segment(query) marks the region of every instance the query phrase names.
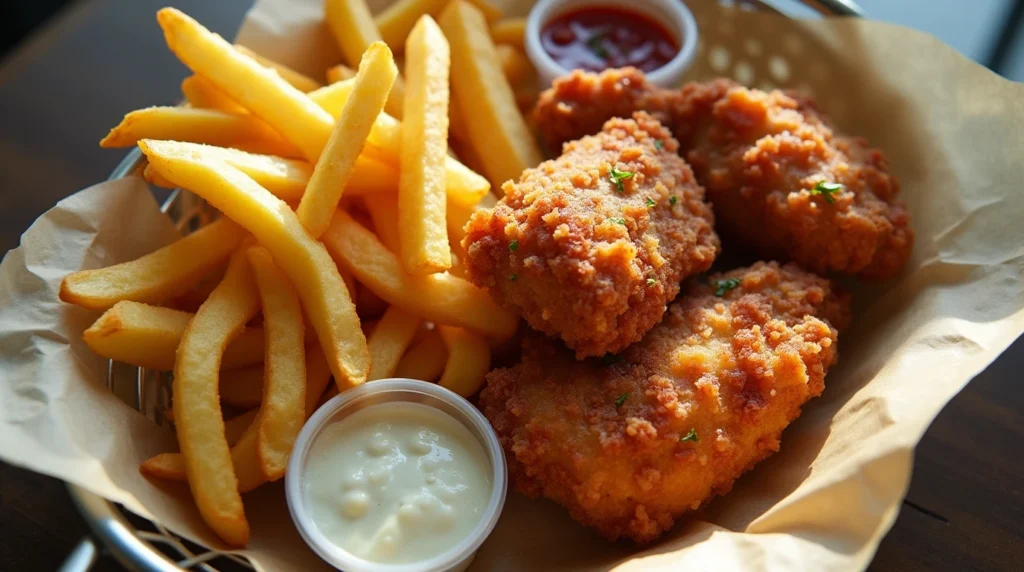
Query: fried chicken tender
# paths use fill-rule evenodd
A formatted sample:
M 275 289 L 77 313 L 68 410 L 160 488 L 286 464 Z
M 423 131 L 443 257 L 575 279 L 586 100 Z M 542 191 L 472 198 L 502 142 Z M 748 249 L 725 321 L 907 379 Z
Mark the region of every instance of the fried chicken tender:
M 630 119 L 611 119 L 599 134 L 566 144 L 562 157 L 525 171 L 517 182 L 507 182 L 503 187 L 505 195 L 494 208 L 476 211 L 468 223 L 463 244 L 469 278 L 477 285 L 488 288 L 499 302 L 521 313 L 533 328 L 561 338 L 581 358 L 619 351 L 639 339 L 663 317 L 667 303 L 677 295 L 682 279 L 709 269 L 718 252 L 720 243 L 713 229 L 713 213 L 691 171 L 677 153 L 677 143 L 663 126 L 643 112 Z
M 778 450 L 781 431 L 799 415 L 803 404 L 823 391 L 825 373 L 837 360 L 837 330 L 846 326 L 850 317 L 849 297 L 836 291 L 829 281 L 790 265 L 763 263 L 711 277 L 710 285 L 698 279 L 690 282 L 686 294 L 671 306 L 663 322 L 615 359 L 576 361 L 553 341 L 538 336 L 525 342 L 523 359 L 516 366 L 491 372 L 479 402 L 505 449 L 511 480 L 517 489 L 531 497 L 544 496 L 566 506 L 574 518 L 612 540 L 622 537 L 648 543 L 670 528 L 678 517 L 729 491 L 736 478 Z
M 560 79 L 542 95 L 534 112 L 535 122 L 550 146 L 593 132 L 609 117 L 624 116 L 641 108 L 671 127 L 682 152 L 711 200 L 722 236 L 754 250 L 766 258 L 792 259 L 812 271 L 855 274 L 868 279 L 888 279 L 899 273 L 909 258 L 914 240 L 907 208 L 896 199 L 900 186 L 890 174 L 885 156 L 862 139 L 836 133 L 811 99 L 790 92 L 750 90 L 726 79 L 684 86 L 681 90 L 663 90 L 648 83 L 641 72 L 631 67 L 597 74 L 577 72 Z

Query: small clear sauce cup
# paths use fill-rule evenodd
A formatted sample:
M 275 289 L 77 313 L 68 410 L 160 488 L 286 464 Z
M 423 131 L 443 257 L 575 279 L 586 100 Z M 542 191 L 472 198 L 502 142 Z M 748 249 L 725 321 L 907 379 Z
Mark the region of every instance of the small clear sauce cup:
M 548 86 L 556 78 L 572 72 L 558 64 L 544 48 L 541 39 L 541 30 L 554 19 L 568 12 L 594 7 L 615 8 L 644 15 L 662 24 L 679 44 L 680 49 L 674 58 L 661 67 L 646 74 L 646 78 L 653 84 L 662 87 L 678 87 L 684 74 L 691 66 L 696 56 L 699 32 L 694 16 L 682 0 L 540 0 L 531 10 L 528 16 L 525 32 L 525 51 L 540 76 L 543 86 Z
M 436 384 L 410 379 L 386 379 L 369 382 L 344 392 L 326 403 L 308 420 L 297 438 L 289 463 L 285 479 L 286 498 L 291 516 L 300 534 L 309 546 L 326 562 L 346 572 L 427 572 L 460 571 L 468 567 L 479 548 L 496 524 L 504 504 L 507 490 L 507 473 L 504 455 L 497 436 L 484 416 L 467 400 Z M 399 564 L 388 564 L 366 560 L 354 555 L 335 544 L 318 529 L 308 509 L 303 477 L 313 444 L 326 427 L 361 409 L 375 405 L 395 402 L 419 403 L 433 408 L 463 424 L 482 446 L 492 469 L 491 495 L 480 520 L 467 536 L 443 553 L 423 561 Z

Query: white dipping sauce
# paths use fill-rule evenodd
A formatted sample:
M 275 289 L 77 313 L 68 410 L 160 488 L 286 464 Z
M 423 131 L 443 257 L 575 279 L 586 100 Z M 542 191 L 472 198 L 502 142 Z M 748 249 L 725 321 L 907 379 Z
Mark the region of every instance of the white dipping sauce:
M 378 563 L 397 564 L 422 561 L 441 554 L 466 537 L 479 522 L 491 496 L 492 470 L 483 447 L 465 426 L 439 410 L 422 404 L 395 402 L 367 407 L 325 427 L 312 445 L 305 469 L 303 485 L 310 514 L 317 528 L 332 542 L 355 556 Z

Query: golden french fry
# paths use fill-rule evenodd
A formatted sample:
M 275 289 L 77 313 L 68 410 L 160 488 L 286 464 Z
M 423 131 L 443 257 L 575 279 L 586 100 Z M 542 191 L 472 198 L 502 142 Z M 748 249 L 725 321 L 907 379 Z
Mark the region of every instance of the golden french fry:
M 502 71 L 499 59 L 482 13 L 472 5 L 462 0 L 453 0 L 442 13 L 438 22 L 451 45 L 452 61 L 452 92 L 460 110 L 473 120 L 467 122 L 468 133 L 474 149 L 481 158 L 485 173 L 494 186 L 498 187 L 507 180 L 518 178 L 524 169 L 535 166 L 541 162 L 542 157 L 533 135 L 516 105 L 514 94 Z
M 531 63 L 525 55 L 519 50 L 511 46 L 502 44 L 495 47 L 500 63 L 502 71 L 511 86 L 516 90 L 521 86 L 529 87 L 536 84 L 536 73 Z
M 448 82 L 450 59 L 449 46 L 441 30 L 429 15 L 424 15 L 415 26 L 406 42 L 406 70 L 408 81 L 400 152 L 399 221 L 401 246 L 400 256 L 406 271 L 413 274 L 425 274 L 443 271 L 451 266 L 445 221 L 445 163 L 447 156 L 449 86 Z
M 116 304 L 108 310 L 89 328 L 83 334 L 84 341 L 97 354 L 103 357 L 143 367 L 167 371 L 174 368 L 176 350 L 189 323 L 194 317 L 192 313 L 127 301 Z M 225 368 L 234 368 L 263 362 L 264 334 L 262 328 L 248 328 L 231 342 L 224 354 L 221 365 Z
M 313 167 L 306 161 L 252 153 L 232 149 L 199 144 L 181 143 L 182 148 L 192 148 L 206 156 L 219 158 L 243 172 L 280 199 L 290 203 L 300 201 L 312 174 Z M 379 159 L 363 154 L 356 159 L 353 172 L 345 188 L 345 193 L 356 196 L 396 191 L 398 183 L 398 171 L 396 167 Z M 176 186 L 158 174 L 151 166 L 147 165 L 144 171 L 144 177 L 150 184 L 171 189 Z
M 475 7 L 484 17 L 488 24 L 494 24 L 503 19 L 504 15 L 504 11 L 489 0 L 464 0 L 469 4 Z
M 442 375 L 447 361 L 448 351 L 444 342 L 437 330 L 432 330 L 420 341 L 411 347 L 401 359 L 395 369 L 394 377 L 416 379 L 431 382 L 436 380 Z
M 399 363 L 409 346 L 421 323 L 421 319 L 395 306 L 391 306 L 387 310 L 368 339 L 368 344 L 371 357 L 371 367 L 368 379 L 369 381 L 393 377 Z
M 259 311 L 259 295 L 248 264 L 241 251 L 232 258 L 224 278 L 193 318 L 182 336 L 174 366 L 173 393 L 173 409 L 177 436 L 185 462 L 190 487 L 203 520 L 230 546 L 243 546 L 248 542 L 249 529 L 238 490 L 235 486 L 235 473 L 221 415 L 218 391 L 219 372 L 223 353 L 230 341 L 243 331 L 245 324 Z
M 250 366 L 221 372 L 219 384 L 219 394 L 222 403 L 241 408 L 254 408 L 259 407 L 263 400 L 264 370 L 264 364 L 260 363 Z
M 355 71 L 344 64 L 338 64 L 327 69 L 326 76 L 329 84 L 353 78 L 355 75 Z
M 310 92 L 323 86 L 317 81 L 280 63 L 260 55 L 244 46 L 237 44 L 233 47 L 241 53 L 253 59 L 265 67 L 274 70 L 286 81 L 301 92 Z
M 345 389 L 364 382 L 369 369 L 369 359 L 365 338 L 361 333 L 355 307 L 337 268 L 324 246 L 310 236 L 289 206 L 237 169 L 223 162 L 206 158 L 171 141 L 143 141 L 138 144 L 156 171 L 176 184 L 191 190 L 254 235 L 261 245 L 265 246 L 298 290 L 302 304 L 314 327 L 337 383 Z
M 193 19 L 174 8 L 164 8 L 157 12 L 158 22 L 163 30 L 167 44 L 173 53 L 195 73 L 206 77 L 227 95 L 278 131 L 283 137 L 299 148 L 308 160 L 316 161 L 329 137 L 333 123 L 324 110 L 315 104 L 303 93 L 284 80 L 276 71 L 267 68 L 237 50 L 220 36 L 211 32 Z
M 216 110 L 181 107 L 151 107 L 129 112 L 119 125 L 115 126 L 105 138 L 100 141 L 100 146 L 106 148 L 121 148 L 134 146 L 142 139 L 152 139 L 186 141 L 235 148 L 247 151 L 293 157 L 300 155 L 298 149 L 261 120 L 250 115 L 231 114 Z
M 400 0 L 389 5 L 375 16 L 375 22 L 381 37 L 396 53 L 405 49 L 406 39 L 420 17 L 424 15 L 437 16 L 448 0 Z
M 469 139 L 468 128 L 466 125 L 466 121 L 453 97 L 449 97 L 449 135 L 462 142 L 467 142 Z
M 516 18 L 506 18 L 493 23 L 490 28 L 490 35 L 495 44 L 505 44 L 516 48 L 519 50 L 524 50 L 524 40 L 526 24 L 526 18 L 518 17 Z
M 134 260 L 98 269 L 84 270 L 70 274 L 62 280 L 59 296 L 62 301 L 93 309 L 106 309 L 123 300 L 152 304 L 158 303 L 183 293 L 229 258 L 241 243 L 246 234 L 243 229 L 228 219 L 221 219 L 160 249 Z
M 381 112 L 398 72 L 390 50 L 383 42 L 374 42 L 366 51 L 360 63 L 350 96 L 344 106 L 327 143 L 315 166 L 312 176 L 297 210 L 298 218 L 314 237 L 319 237 L 327 228 L 353 170 L 357 158 L 361 152 L 377 117 Z
M 453 247 L 460 244 L 462 239 L 465 235 L 465 226 L 473 212 L 479 209 L 486 208 L 492 208 L 496 205 L 497 199 L 493 194 L 487 193 L 479 203 L 470 207 L 448 203 L 446 206 L 446 214 L 448 234 L 449 240 Z M 461 251 L 461 247 L 455 252 Z
M 379 195 L 381 196 L 365 197 L 364 204 L 371 218 L 376 235 L 382 244 L 393 253 L 397 255 L 401 252 L 399 231 L 398 204 L 396 195 Z
M 439 382 L 440 385 L 455 392 L 464 397 L 469 397 L 477 392 L 482 386 L 486 375 L 490 369 L 491 354 L 488 342 L 484 339 L 463 329 L 454 327 L 441 325 L 437 327 L 448 350 L 448 357 L 444 371 Z
M 332 35 L 335 39 L 346 62 L 350 65 L 356 65 L 361 59 L 364 53 L 373 43 L 383 41 L 374 21 L 366 0 L 325 0 L 325 20 Z M 386 107 L 389 114 L 400 119 L 403 113 L 404 83 L 400 77 L 396 77 Z
M 445 161 L 446 173 L 446 187 L 448 200 L 470 205 L 476 204 L 489 190 L 491 184 L 483 177 L 449 156 Z M 367 151 L 372 147 L 378 149 L 396 165 L 399 161 L 402 133 L 402 123 L 385 113 L 380 113 L 367 140 L 368 144 Z M 325 87 L 309 94 L 310 98 L 333 116 L 337 116 L 347 100 L 353 86 L 352 80 L 346 80 Z
M 228 113 L 240 115 L 248 114 L 248 110 L 232 100 L 208 80 L 200 76 L 193 75 L 184 79 L 181 84 L 181 91 L 190 105 L 195 108 L 215 109 Z
M 262 247 L 251 247 L 246 253 L 258 286 L 263 312 L 263 326 L 266 333 L 266 355 L 264 363 L 263 396 L 258 434 L 257 451 L 263 475 L 269 482 L 283 477 L 292 448 L 305 419 L 305 398 L 306 382 L 303 315 L 296 289 L 275 263 L 268 250 Z
M 383 245 L 373 233 L 353 220 L 351 216 L 343 211 L 338 211 L 328 230 L 321 239 L 338 264 L 351 270 L 359 282 L 371 289 L 382 299 L 411 313 L 435 322 L 463 327 L 491 336 L 508 338 L 514 334 L 518 326 L 518 317 L 496 304 L 485 291 L 464 280 L 442 273 L 416 276 L 404 273 L 398 258 Z

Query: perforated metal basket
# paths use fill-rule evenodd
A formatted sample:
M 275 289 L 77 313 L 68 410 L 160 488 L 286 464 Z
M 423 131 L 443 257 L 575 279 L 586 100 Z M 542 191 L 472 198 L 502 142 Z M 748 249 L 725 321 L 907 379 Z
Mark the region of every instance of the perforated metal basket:
M 181 538 L 159 524 L 134 515 L 117 505 L 74 485 L 67 485 L 72 499 L 90 528 L 92 533 L 82 540 L 66 559 L 60 570 L 71 572 L 89 570 L 99 557 L 111 557 L 129 570 L 177 572 L 183 570 L 252 570 L 251 566 L 243 558 L 211 550 Z M 167 414 L 170 407 L 170 379 L 167 373 L 111 361 L 108 370 L 107 385 L 117 396 L 161 426 L 171 426 Z M 748 77 L 737 77 L 742 83 L 771 84 L 775 54 L 768 50 L 746 48 L 746 58 L 723 68 L 720 52 L 706 46 L 699 55 L 709 68 L 723 75 L 739 76 L 753 74 Z M 166 198 L 161 209 L 184 234 L 194 231 L 213 219 L 216 214 L 202 199 L 186 191 L 176 189 Z M 862 11 L 853 0 L 806 0 L 802 3 L 825 15 L 864 16 Z M 794 3 L 775 0 L 719 0 L 723 4 L 730 4 L 753 10 L 764 10 L 787 16 L 794 15 L 787 7 Z M 110 180 L 141 174 L 146 162 L 140 151 L 135 148 L 110 175 Z

